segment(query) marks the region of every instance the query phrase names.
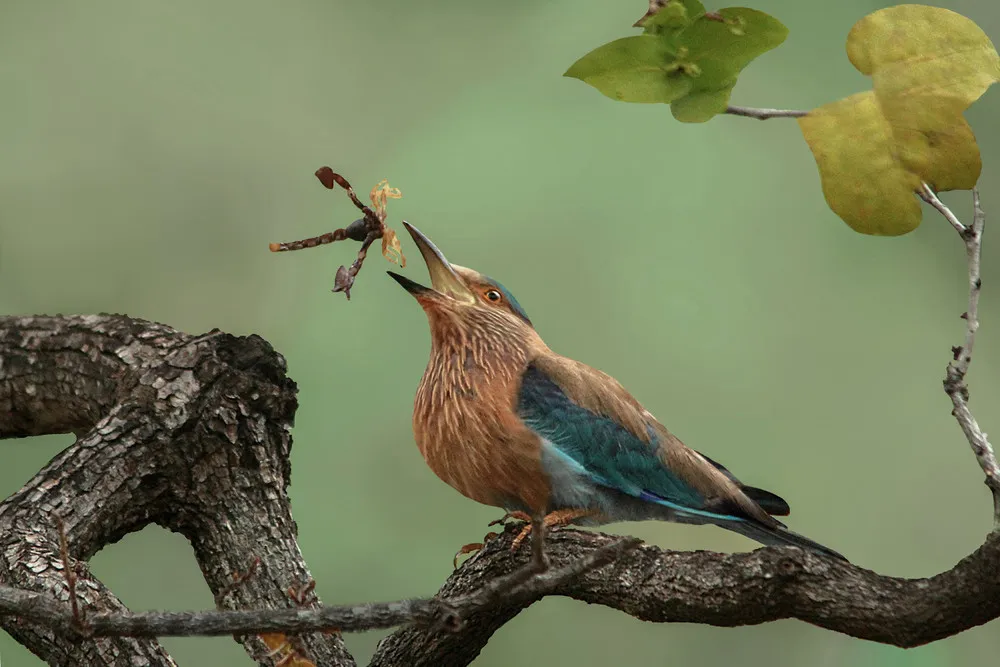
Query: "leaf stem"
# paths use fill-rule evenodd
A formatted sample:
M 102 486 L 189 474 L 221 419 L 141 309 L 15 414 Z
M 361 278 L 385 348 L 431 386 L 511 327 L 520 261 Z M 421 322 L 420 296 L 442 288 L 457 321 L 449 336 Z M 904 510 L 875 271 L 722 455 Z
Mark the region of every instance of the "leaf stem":
M 773 118 L 786 118 L 801 117 L 807 115 L 808 111 L 801 110 L 762 108 L 748 107 L 731 105 L 726 108 L 725 113 L 732 115 L 754 118 L 760 120 L 765 120 Z
M 917 194 L 927 203 L 937 210 L 952 226 L 959 234 L 964 236 L 967 232 L 966 226 L 958 220 L 957 216 L 937 197 L 937 195 L 927 183 L 921 183 L 921 189 Z M 974 190 L 976 199 L 978 202 L 978 192 Z

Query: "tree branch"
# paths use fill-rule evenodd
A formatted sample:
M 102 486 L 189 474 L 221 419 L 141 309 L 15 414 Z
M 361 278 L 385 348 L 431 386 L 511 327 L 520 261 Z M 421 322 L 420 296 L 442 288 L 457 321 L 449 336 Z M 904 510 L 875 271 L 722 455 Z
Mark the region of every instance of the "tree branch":
M 930 186 L 924 183 L 919 194 L 929 204 L 939 211 L 959 234 L 965 244 L 968 262 L 969 297 L 967 310 L 962 316 L 966 323 L 966 332 L 964 345 L 952 348 L 953 358 L 947 366 L 944 389 L 954 405 L 952 413 L 958 422 L 985 475 L 985 483 L 992 492 L 994 509 L 994 531 L 1000 531 L 1000 469 L 993 449 L 987 437 L 972 414 L 968 405 L 969 391 L 965 379 L 970 366 L 975 339 L 979 327 L 978 306 L 982 284 L 981 273 L 981 256 L 982 240 L 985 224 L 985 214 L 981 206 L 978 188 L 973 189 L 974 216 L 971 226 L 964 225 L 957 217 L 937 196 Z
M 555 587 L 549 593 L 614 608 L 643 621 L 698 623 L 726 627 L 745 626 L 792 618 L 851 636 L 901 647 L 913 647 L 942 639 L 1000 617 L 1000 533 L 992 533 L 982 547 L 948 571 L 928 579 L 904 579 L 880 575 L 848 563 L 822 557 L 794 548 L 763 548 L 749 553 L 673 552 L 645 544 L 617 558 L 609 569 L 591 571 Z M 395 665 L 457 667 L 471 663 L 497 629 L 543 596 L 535 592 L 526 595 L 505 597 L 467 617 L 464 631 L 457 633 L 411 627 L 401 629 L 378 644 L 371 667 Z M 455 572 L 439 591 L 439 598 L 454 599 L 473 594 L 496 577 L 506 575 L 528 562 L 530 555 L 520 552 L 512 559 L 508 550 L 518 527 L 513 525 Z M 550 534 L 546 553 L 558 568 L 617 540 L 613 536 L 565 528 Z
M 285 361 L 260 337 L 238 338 L 218 332 L 196 338 L 161 325 L 120 316 L 0 317 L 0 439 L 72 431 L 79 438 L 0 506 L 0 584 L 68 601 L 56 516 L 64 520 L 68 554 L 73 562 L 80 609 L 89 622 L 104 614 L 127 615 L 127 608 L 90 573 L 84 562 L 104 546 L 153 522 L 181 534 L 190 541 L 205 578 L 221 606 L 232 609 L 298 607 L 287 591 L 312 580 L 298 547 L 287 492 L 291 439 L 288 431 L 296 406 L 296 385 L 285 376 Z M 23 616 L 0 618 L 1 626 L 43 659 L 54 665 L 130 665 L 141 656 L 153 665 L 174 664 L 157 643 L 142 639 L 105 638 L 82 642 Z M 319 633 L 301 636 L 300 645 L 310 659 L 325 665 L 354 665 L 339 636 Z M 264 641 L 250 634 L 238 638 L 253 659 L 273 665 Z M 234 588 L 232 583 L 257 561 L 254 574 Z
M 0 615 L 15 614 L 22 619 L 43 624 L 64 634 L 80 639 L 99 637 L 217 636 L 272 633 L 295 634 L 332 631 L 358 632 L 410 624 L 456 631 L 464 627 L 465 617 L 506 597 L 543 595 L 588 571 L 602 567 L 640 543 L 637 538 L 619 538 L 560 568 L 538 572 L 532 567 L 523 567 L 505 576 L 492 579 L 468 595 L 450 600 L 437 598 L 408 600 L 386 603 L 370 603 L 352 606 L 321 606 L 310 608 L 193 611 L 183 612 L 100 613 L 88 618 L 81 624 L 74 606 L 55 601 L 44 594 L 0 585 Z
M 807 115 L 809 111 L 797 110 L 745 107 L 741 106 L 729 105 L 725 112 L 727 114 L 764 120 L 775 118 L 788 118 L 801 117 Z

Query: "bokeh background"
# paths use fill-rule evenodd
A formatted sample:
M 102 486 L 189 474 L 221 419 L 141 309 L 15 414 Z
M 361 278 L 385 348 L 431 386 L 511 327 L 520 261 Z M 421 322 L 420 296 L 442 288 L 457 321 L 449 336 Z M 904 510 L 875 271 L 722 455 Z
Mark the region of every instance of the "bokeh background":
M 964 249 L 951 228 L 931 210 L 917 232 L 893 240 L 856 235 L 826 208 L 813 161 L 794 121 L 720 117 L 704 125 L 679 125 L 664 106 L 622 105 L 561 74 L 580 54 L 630 31 L 646 0 L 278 2 L 260 0 L 51 2 L 4 0 L 0 6 L 0 313 L 122 312 L 197 333 L 216 327 L 238 334 L 260 333 L 282 351 L 300 388 L 291 491 L 302 546 L 325 602 L 344 603 L 430 595 L 448 575 L 455 547 L 480 537 L 498 511 L 469 502 L 434 477 L 419 456 L 410 431 L 410 406 L 430 345 L 421 309 L 382 272 L 390 267 L 373 252 L 349 301 L 329 292 L 336 266 L 351 261 L 357 246 L 343 244 L 295 254 L 271 255 L 266 244 L 326 232 L 358 217 L 345 196 L 322 189 L 312 171 L 328 163 L 365 192 L 383 176 L 404 193 L 389 209 L 393 225 L 404 217 L 432 236 L 452 259 L 501 279 L 515 293 L 553 349 L 612 373 L 684 440 L 722 461 L 748 482 L 776 490 L 792 503 L 791 526 L 842 551 L 860 566 L 904 577 L 930 576 L 976 549 L 991 526 L 989 495 L 940 386 L 950 346 L 962 341 L 966 288 Z M 612 610 L 549 598 L 520 615 L 493 638 L 476 664 L 618 664 L 930 666 L 995 664 L 1000 645 L 997 623 L 906 652 L 850 639 L 794 621 L 737 629 L 643 623 Z M 844 56 L 844 39 L 853 22 L 886 2 L 755 0 L 791 28 L 787 43 L 746 70 L 733 96 L 734 104 L 808 108 L 869 87 Z M 150 527 L 97 554 L 93 569 L 134 609 L 209 608 L 213 604 L 185 540 Z M 1000 230 L 988 226 L 981 335 L 972 374 L 973 407 L 987 431 L 1000 430 Z M 984 153 L 983 203 L 1000 222 L 1000 92 L 993 90 L 967 113 Z M 747 550 L 755 544 L 717 529 L 646 523 L 611 527 L 673 549 Z M 3 442 L 1 495 L 15 491 L 71 439 L 67 436 Z M 180 665 L 251 664 L 238 645 L 225 639 L 165 639 Z M 1000 42 L 1000 6 L 993 0 L 939 2 L 970 17 Z M 3 634 L 0 655 L 4 665 L 34 666 L 38 660 Z M 348 636 L 348 645 L 363 663 L 383 633 Z M 404 237 L 408 276 L 425 279 L 419 255 Z M 960 216 L 971 219 L 969 196 L 946 196 Z

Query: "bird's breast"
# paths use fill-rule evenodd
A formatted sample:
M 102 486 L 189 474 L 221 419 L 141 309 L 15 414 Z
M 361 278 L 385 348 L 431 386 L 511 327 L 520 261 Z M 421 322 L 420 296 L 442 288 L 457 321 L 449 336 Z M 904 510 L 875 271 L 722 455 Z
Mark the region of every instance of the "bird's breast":
M 548 500 L 549 484 L 541 463 L 541 440 L 515 414 L 515 398 L 524 362 L 516 358 L 503 360 L 476 353 L 475 349 L 459 349 L 433 355 L 418 388 L 414 407 L 413 426 L 417 445 L 430 468 L 444 481 L 467 497 L 487 505 L 532 512 L 544 510 Z

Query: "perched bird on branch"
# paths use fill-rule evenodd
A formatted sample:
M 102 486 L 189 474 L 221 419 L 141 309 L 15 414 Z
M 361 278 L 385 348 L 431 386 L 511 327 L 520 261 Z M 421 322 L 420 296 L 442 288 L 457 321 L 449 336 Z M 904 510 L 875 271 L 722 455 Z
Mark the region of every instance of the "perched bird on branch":
M 428 288 L 392 271 L 388 273 L 419 302 L 428 317 L 431 333 L 431 356 L 416 395 L 412 421 L 416 442 L 429 467 L 444 481 L 467 497 L 530 522 L 515 539 L 515 549 L 531 531 L 573 523 L 594 525 L 608 522 L 653 519 L 693 524 L 713 524 L 741 534 L 766 545 L 791 545 L 841 559 L 842 555 L 788 529 L 774 517 L 790 514 L 786 501 L 770 492 L 743 484 L 722 465 L 683 444 L 611 376 L 552 351 L 538 335 L 523 308 L 501 284 L 473 270 L 451 264 L 436 246 L 414 226 L 404 223 L 426 262 L 432 286 Z M 540 565 L 544 566 L 544 553 L 534 554 Z M 540 550 L 542 535 L 532 542 Z

